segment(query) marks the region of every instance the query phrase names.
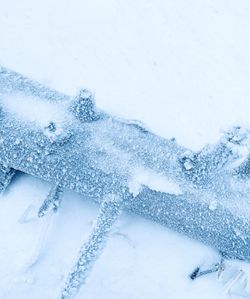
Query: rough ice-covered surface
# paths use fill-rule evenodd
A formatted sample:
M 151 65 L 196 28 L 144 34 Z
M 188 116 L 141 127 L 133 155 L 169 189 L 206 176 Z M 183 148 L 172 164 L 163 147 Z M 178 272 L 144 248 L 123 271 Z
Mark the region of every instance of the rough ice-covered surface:
M 74 114 L 76 119 L 69 119 L 62 129 L 56 118 L 46 124 L 42 128 L 33 127 L 29 118 L 18 118 L 15 111 L 9 110 L 8 102 L 2 101 L 2 107 L 0 137 L 0 163 L 21 171 L 35 176 L 65 188 L 80 192 L 87 198 L 100 202 L 110 194 L 119 194 L 126 202 L 125 207 L 129 210 L 147 217 L 166 226 L 215 248 L 227 256 L 250 261 L 250 239 L 247 233 L 250 229 L 250 223 L 246 208 L 249 204 L 249 180 L 234 175 L 229 165 L 239 158 L 233 150 L 236 143 L 240 147 L 248 134 L 241 134 L 242 129 L 238 129 L 228 133 L 217 144 L 208 146 L 199 153 L 188 152 L 183 148 L 178 146 L 174 140 L 166 140 L 148 131 L 136 123 L 127 122 L 88 106 L 92 116 L 88 121 L 84 116 L 85 106 L 82 98 L 75 99 L 77 109 L 68 110 L 68 115 Z M 0 85 L 7 74 L 10 78 L 11 71 L 0 72 Z M 139 189 L 130 191 L 131 187 L 131 181 L 139 184 Z M 239 180 L 243 190 L 234 189 Z M 192 167 L 186 167 L 187 160 L 191 163 Z M 179 187 L 179 192 L 173 191 L 173 187 Z M 12 94 L 8 91 L 7 96 L 12 100 Z M 20 86 L 25 88 L 27 83 Z M 79 113 L 83 116 L 78 118 Z
M 75 88 L 84 85 L 96 90 L 98 105 L 120 115 L 143 120 L 153 130 L 166 137 L 176 136 L 179 143 L 195 148 L 217 139 L 221 127 L 237 120 L 241 121 L 249 119 L 249 8 L 249 1 L 231 2 L 225 1 L 217 2 L 208 0 L 204 2 L 195 0 L 186 3 L 160 0 L 150 3 L 143 1 L 84 1 L 76 1 L 71 4 L 60 1 L 43 1 L 37 3 L 27 0 L 22 2 L 10 1 L 1 6 L 1 58 L 1 63 L 68 93 L 75 93 Z M 80 295 L 84 298 L 186 298 L 223 298 L 221 286 L 210 276 L 191 284 L 187 276 L 204 257 L 213 255 L 210 250 L 189 240 L 175 235 L 163 228 L 135 217 L 124 216 L 119 226 L 120 232 L 114 235 Z M 74 195 L 67 195 L 60 217 L 56 218 L 45 253 L 45 257 L 28 273 L 23 274 L 26 261 L 33 253 L 38 238 L 39 222 L 20 225 L 17 221 L 29 204 L 35 203 L 38 209 L 46 195 L 47 187 L 29 176 L 16 181 L 1 203 L 1 297 L 6 298 L 52 298 L 62 280 L 61 275 L 68 272 L 90 226 L 88 222 L 94 220 L 98 208 L 82 201 Z

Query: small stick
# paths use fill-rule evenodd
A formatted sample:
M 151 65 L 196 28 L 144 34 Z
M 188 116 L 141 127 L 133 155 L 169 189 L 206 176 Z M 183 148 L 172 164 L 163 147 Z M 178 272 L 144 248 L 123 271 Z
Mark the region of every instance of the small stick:
M 57 211 L 60 205 L 62 199 L 63 191 L 62 186 L 61 188 L 60 184 L 56 184 L 58 185 L 53 186 L 50 191 L 48 195 L 42 205 L 39 209 L 38 213 L 38 217 L 42 217 L 47 214 L 50 210 L 53 210 L 55 212 Z

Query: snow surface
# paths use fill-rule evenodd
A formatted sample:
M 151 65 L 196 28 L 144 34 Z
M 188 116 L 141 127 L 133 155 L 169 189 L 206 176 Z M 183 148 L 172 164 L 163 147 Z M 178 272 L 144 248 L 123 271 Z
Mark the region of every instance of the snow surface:
M 75 94 L 80 87 L 90 87 L 96 94 L 97 106 L 120 116 L 141 120 L 152 130 L 165 137 L 176 137 L 178 143 L 194 149 L 217 140 L 222 128 L 236 122 L 248 121 L 250 117 L 249 101 L 250 91 L 250 2 L 246 0 L 206 0 L 176 1 L 172 0 L 136 1 L 106 0 L 74 0 L 70 2 L 56 0 L 32 1 L 2 0 L 0 18 L 0 63 L 66 93 Z M 79 250 L 87 236 L 98 211 L 98 206 L 75 194 L 68 193 L 64 196 L 62 208 L 49 226 L 47 242 L 38 263 L 32 265 L 40 240 L 42 221 L 35 220 L 33 216 L 43 201 L 49 189 L 49 184 L 25 175 L 17 178 L 0 201 L 0 299 L 56 298 Z M 213 250 L 139 217 L 124 214 L 114 230 L 102 255 L 78 297 L 91 299 L 108 298 L 120 299 L 161 298 L 181 299 L 186 298 L 198 299 L 203 298 L 235 298 L 223 293 L 223 285 L 216 280 L 213 274 L 193 282 L 187 277 L 201 262 L 217 261 L 218 256 Z M 30 205 L 31 220 L 22 223 L 22 216 Z M 36 105 L 26 116 L 37 121 L 36 111 L 40 115 Z M 149 175 L 144 173 L 139 179 L 139 184 L 146 182 Z M 249 265 L 237 263 L 238 267 L 243 267 L 249 273 Z M 159 179 L 156 188 L 161 188 L 162 183 Z

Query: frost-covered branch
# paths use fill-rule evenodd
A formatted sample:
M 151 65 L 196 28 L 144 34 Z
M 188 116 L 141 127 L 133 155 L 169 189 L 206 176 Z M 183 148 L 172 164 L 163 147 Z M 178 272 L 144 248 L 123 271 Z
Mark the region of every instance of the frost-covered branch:
M 8 186 L 11 181 L 12 177 L 15 175 L 16 171 L 13 169 L 3 165 L 0 165 L 0 194 L 3 193 Z
M 100 254 L 106 242 L 109 233 L 113 225 L 117 219 L 121 211 L 122 206 L 122 202 L 120 197 L 114 195 L 110 195 L 101 205 L 99 214 L 95 224 L 91 233 L 88 239 L 81 249 L 79 256 L 75 265 L 72 271 L 69 275 L 62 293 L 61 299 L 73 299 L 78 292 L 81 286 L 85 281 L 96 260 Z

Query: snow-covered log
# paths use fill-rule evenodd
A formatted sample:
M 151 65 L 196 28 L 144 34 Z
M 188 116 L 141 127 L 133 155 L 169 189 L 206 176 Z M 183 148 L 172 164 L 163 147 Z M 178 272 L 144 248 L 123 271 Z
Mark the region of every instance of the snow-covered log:
M 70 189 L 83 194 L 87 198 L 100 202 L 110 194 L 121 194 L 126 200 L 125 209 L 142 215 L 186 235 L 216 248 L 226 256 L 250 261 L 250 251 L 249 188 L 248 176 L 241 176 L 241 166 L 249 160 L 243 158 L 249 156 L 248 131 L 238 126 L 226 134 L 214 145 L 210 145 L 196 153 L 181 146 L 174 140 L 168 140 L 156 135 L 137 122 L 122 120 L 96 108 L 90 95 L 84 91 L 74 98 L 58 93 L 7 69 L 0 68 L 0 163 L 11 169 L 19 170 L 56 184 L 60 182 L 61 189 Z M 28 109 L 32 109 L 30 104 L 39 105 L 39 113 L 35 119 L 24 111 L 26 100 L 28 101 Z

